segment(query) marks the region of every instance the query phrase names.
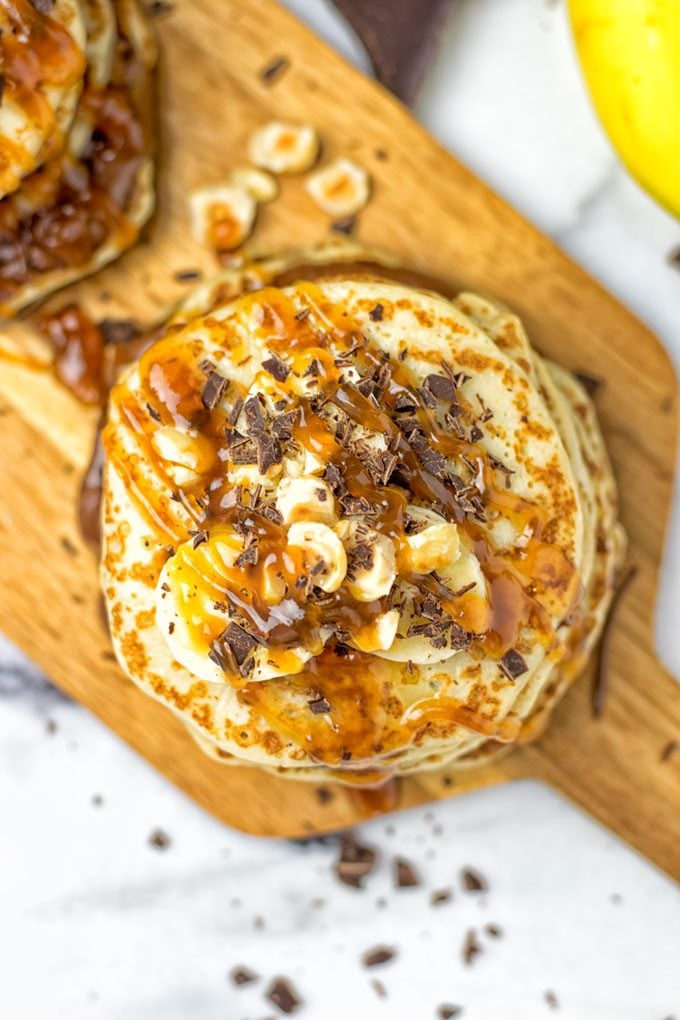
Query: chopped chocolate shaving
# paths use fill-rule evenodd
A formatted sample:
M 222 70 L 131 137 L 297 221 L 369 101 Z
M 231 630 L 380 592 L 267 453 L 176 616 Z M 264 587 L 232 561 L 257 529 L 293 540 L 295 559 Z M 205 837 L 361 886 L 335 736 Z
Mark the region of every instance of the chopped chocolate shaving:
M 206 409 L 212 411 L 219 405 L 228 387 L 228 380 L 215 370 L 212 370 L 209 375 L 205 383 L 201 396 L 201 401 Z
M 347 446 L 351 436 L 353 425 L 350 419 L 342 412 L 340 412 L 335 427 L 334 436 L 338 443 L 343 446 Z
M 466 891 L 478 892 L 487 890 L 488 886 L 486 881 L 482 875 L 470 868 L 465 868 L 461 874 L 462 883 Z
M 407 888 L 416 887 L 421 884 L 421 880 L 413 864 L 401 857 L 397 857 L 394 862 L 395 872 L 395 884 L 397 888 Z
M 262 407 L 258 395 L 253 395 L 246 400 L 243 406 L 246 422 L 246 426 L 248 434 L 254 434 L 262 432 L 264 428 L 264 418 L 262 412 Z
M 221 640 L 227 643 L 231 649 L 238 665 L 240 667 L 258 644 L 265 644 L 262 640 L 256 638 L 234 622 L 230 622 L 227 627 L 220 636 Z
M 323 696 L 319 696 L 307 702 L 308 706 L 313 714 L 317 715 L 322 714 L 327 714 L 331 712 L 331 706 L 327 699 Z
M 274 84 L 285 72 L 290 67 L 290 60 L 285 56 L 279 56 L 274 58 L 260 70 L 259 75 L 260 79 L 265 85 L 270 86 Z
M 362 963 L 367 968 L 381 965 L 390 961 L 396 956 L 396 948 L 380 945 L 366 951 L 362 956 Z
M 418 430 L 413 432 L 408 438 L 409 445 L 418 456 L 422 465 L 425 469 L 436 477 L 443 478 L 447 475 L 447 466 L 445 457 L 429 445 L 423 433 Z
M 336 875 L 343 884 L 356 888 L 363 888 L 364 879 L 373 871 L 377 860 L 377 854 L 374 848 L 368 845 L 359 843 L 352 834 L 343 834 L 339 858 L 335 866 Z
M 167 849 L 171 845 L 171 840 L 167 833 L 158 827 L 157 829 L 153 830 L 148 839 L 149 844 L 156 849 L 163 850 Z
M 604 381 L 603 379 L 577 370 L 574 374 L 588 394 L 592 397 L 601 387 Z
M 548 1006 L 552 1009 L 559 1009 L 559 1004 L 556 994 L 551 990 L 546 990 L 544 994 L 544 998 Z
M 327 787 L 319 787 L 315 789 L 316 797 L 320 804 L 324 805 L 328 803 L 333 799 L 334 795 L 333 791 Z
M 324 477 L 332 492 L 338 497 L 345 495 L 347 491 L 343 476 L 338 468 L 335 464 L 329 463 L 324 472 Z
M 281 463 L 283 455 L 281 445 L 278 439 L 272 435 L 258 434 L 256 437 L 258 470 L 264 475 L 272 465 Z
M 369 311 L 369 318 L 374 322 L 380 322 L 383 318 L 384 308 L 381 303 L 377 303 L 374 308 Z
M 451 377 L 447 375 L 429 374 L 424 381 L 424 388 L 437 399 L 451 403 L 457 403 L 457 397 L 455 385 Z
M 617 613 L 624 595 L 637 575 L 638 569 L 635 565 L 631 565 L 621 579 L 613 595 L 607 616 L 602 629 L 597 656 L 595 678 L 592 696 L 592 710 L 594 718 L 601 718 L 604 712 L 607 692 L 607 683 L 609 659 L 609 653 L 613 628 Z
M 67 536 L 63 536 L 60 538 L 60 542 L 64 550 L 70 555 L 74 557 L 78 555 L 78 550 L 75 544 Z
M 503 673 L 512 681 L 527 672 L 529 668 L 523 656 L 515 649 L 511 647 L 502 657 L 499 662 L 500 667 Z
M 474 424 L 470 430 L 470 442 L 475 443 L 482 439 L 484 435 L 484 433 L 478 425 Z
M 259 558 L 259 554 L 257 541 L 251 541 L 247 548 L 235 559 L 235 567 L 241 568 L 250 565 L 256 566 Z
M 487 407 L 482 398 L 479 394 L 476 394 L 477 399 L 481 407 L 482 413 L 479 420 L 483 423 L 493 418 L 493 411 Z
M 672 740 L 666 744 L 661 753 L 660 760 L 663 763 L 668 762 L 678 748 L 678 741 Z
M 498 938 L 502 937 L 502 929 L 497 925 L 493 923 L 487 923 L 485 926 L 485 930 L 488 935 L 493 938 Z
M 283 518 L 280 512 L 275 507 L 268 505 L 263 506 L 259 512 L 266 518 L 274 523 L 279 524 L 283 524 Z
M 433 906 L 438 906 L 444 903 L 452 901 L 453 895 L 453 891 L 449 888 L 442 888 L 444 889 L 435 890 L 431 893 L 430 900 L 430 904 Z
M 451 1018 L 461 1015 L 462 1011 L 462 1007 L 455 1005 L 443 1004 L 438 1007 L 437 1015 L 440 1020 L 451 1020 Z
M 191 529 L 188 534 L 193 536 L 192 545 L 193 549 L 198 548 L 202 544 L 208 541 L 209 537 L 209 533 L 205 530 L 201 529 Z
M 374 512 L 372 505 L 365 496 L 357 497 L 347 494 L 340 498 L 340 504 L 344 514 L 347 516 L 362 515 L 369 515 Z
M 351 215 L 338 219 L 331 224 L 331 229 L 333 232 L 345 235 L 351 235 L 356 227 L 357 219 L 356 215 Z
M 291 439 L 293 434 L 293 430 L 297 417 L 296 412 L 292 411 L 284 413 L 273 419 L 271 427 L 272 434 L 278 439 L 286 441 Z
M 273 353 L 267 359 L 262 362 L 262 368 L 267 372 L 275 379 L 280 382 L 284 382 L 289 376 L 291 370 L 289 365 L 281 358 L 277 354 Z
M 230 444 L 230 454 L 232 462 L 236 465 L 248 465 L 258 463 L 258 448 L 253 441 L 247 440 L 234 445 Z
M 475 957 L 483 951 L 483 948 L 477 939 L 474 929 L 469 929 L 466 934 L 462 952 L 463 960 L 466 965 L 471 965 Z
M 258 980 L 258 975 L 246 966 L 235 966 L 230 973 L 230 978 L 233 983 L 238 986 L 254 982 L 254 981 Z
M 116 345 L 129 343 L 141 335 L 141 330 L 139 326 L 131 320 L 117 320 L 106 318 L 99 323 L 98 327 L 106 344 L 112 344 Z
M 364 569 L 369 570 L 373 567 L 374 559 L 373 551 L 370 545 L 364 542 L 358 542 L 351 551 L 350 560 L 350 568 L 353 572 L 357 569 Z
M 405 412 L 411 412 L 415 410 L 417 406 L 417 401 L 411 394 L 406 391 L 400 391 L 394 399 L 393 407 L 393 411 L 398 413 Z
M 438 401 L 436 397 L 426 386 L 418 387 L 418 391 L 425 406 L 431 409 L 437 408 Z
M 175 273 L 175 280 L 178 282 L 192 282 L 201 279 L 202 275 L 200 271 L 188 269 L 186 270 L 180 270 Z
M 371 986 L 380 998 L 387 998 L 387 992 L 382 982 L 378 979 L 372 978 L 370 982 Z
M 296 1011 L 302 1002 L 298 994 L 288 979 L 282 978 L 276 978 L 270 986 L 266 994 L 268 999 L 284 1014 L 291 1014 Z
M 456 598 L 461 597 L 471 590 L 476 587 L 477 582 L 473 581 L 471 582 L 452 593 L 452 596 Z
M 304 321 L 308 317 L 310 313 L 310 307 L 305 307 L 295 314 L 295 319 L 298 321 Z
M 233 426 L 235 425 L 241 412 L 244 402 L 242 397 L 238 397 L 230 411 L 227 418 L 228 423 Z
M 161 422 L 161 416 L 160 412 L 149 403 L 147 402 L 146 406 L 149 414 L 151 418 L 157 422 Z

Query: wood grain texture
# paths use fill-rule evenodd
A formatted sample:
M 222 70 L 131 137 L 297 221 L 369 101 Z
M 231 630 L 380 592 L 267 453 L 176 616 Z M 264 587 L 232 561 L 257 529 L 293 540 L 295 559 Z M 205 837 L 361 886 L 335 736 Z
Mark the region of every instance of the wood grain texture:
M 522 315 L 538 349 L 573 368 L 585 370 L 606 380 L 596 399 L 620 485 L 624 518 L 638 575 L 620 608 L 612 641 L 611 688 L 603 721 L 591 719 L 587 678 L 580 681 L 558 708 L 549 731 L 537 745 L 515 751 L 492 766 L 454 775 L 452 784 L 438 772 L 402 783 L 399 804 L 406 806 L 512 778 L 532 776 L 550 782 L 672 874 L 680 878 L 680 750 L 662 760 L 663 749 L 680 736 L 680 686 L 665 672 L 652 651 L 652 615 L 675 460 L 676 387 L 670 362 L 656 339 L 578 267 L 439 147 L 393 98 L 351 68 L 270 0 L 186 0 L 158 24 L 163 47 L 160 89 L 164 140 L 158 214 L 144 242 L 108 270 L 68 294 L 96 313 L 150 320 L 184 292 L 173 273 L 190 268 L 212 269 L 209 256 L 190 241 L 185 196 L 196 185 L 217 181 L 242 160 L 251 128 L 275 116 L 315 123 L 324 135 L 324 157 L 349 153 L 373 172 L 374 197 L 360 219 L 359 238 L 395 251 L 414 267 L 500 298 Z M 67 692 L 87 706 L 189 795 L 226 822 L 253 833 L 299 836 L 354 824 L 362 814 L 354 797 L 341 789 L 323 805 L 313 787 L 218 764 L 205 757 L 167 710 L 146 697 L 122 676 L 114 661 L 99 615 L 96 564 L 77 536 L 74 507 L 79 478 L 87 457 L 96 418 L 56 385 L 50 374 L 4 360 L 0 364 L 0 554 L 5 582 L 0 588 L 0 627 Z M 300 179 L 283 180 L 281 199 L 261 211 L 256 237 L 259 246 L 289 246 L 316 241 L 324 235 L 328 223 L 305 195 Z M 258 72 L 279 55 L 291 63 L 273 86 L 264 84 Z

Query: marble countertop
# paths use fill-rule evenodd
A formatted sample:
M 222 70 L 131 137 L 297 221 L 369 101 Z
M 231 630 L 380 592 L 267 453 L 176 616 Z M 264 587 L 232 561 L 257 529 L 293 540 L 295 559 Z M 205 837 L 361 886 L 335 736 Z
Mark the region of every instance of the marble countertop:
M 340 884 L 332 871 L 339 850 L 335 839 L 303 845 L 253 839 L 219 825 L 178 792 L 86 712 L 60 695 L 25 659 L 0 639 L 0 1016 L 20 1020 L 255 1020 L 281 1015 L 265 996 L 273 977 L 286 975 L 305 1003 L 295 1015 L 315 1020 L 436 1018 L 440 1005 L 460 1006 L 465 1020 L 533 1020 L 553 1014 L 574 1020 L 680 1020 L 680 893 L 667 878 L 544 786 L 522 782 L 367 823 L 358 835 L 379 849 L 379 864 L 361 891 Z M 562 0 L 460 0 L 416 112 L 437 137 L 647 321 L 680 364 L 680 274 L 666 260 L 680 241 L 680 225 L 652 203 L 622 171 L 591 113 L 574 57 Z M 680 633 L 677 628 L 680 567 L 680 502 L 669 542 L 657 628 L 659 649 L 667 664 L 680 676 Z M 289 6 L 362 67 L 366 61 L 347 27 L 322 0 L 290 0 Z M 398 854 L 413 862 L 422 880 L 413 888 L 395 888 L 392 872 Z M 368 970 L 360 955 L 379 944 L 396 949 L 392 960 Z M 489 883 L 484 892 L 464 891 L 460 870 L 474 867 Z M 249 967 L 259 979 L 237 987 L 228 975 L 237 965 Z M 480 951 L 467 963 L 462 952 L 470 930 Z M 452 889 L 452 898 L 433 907 L 430 896 L 438 889 Z

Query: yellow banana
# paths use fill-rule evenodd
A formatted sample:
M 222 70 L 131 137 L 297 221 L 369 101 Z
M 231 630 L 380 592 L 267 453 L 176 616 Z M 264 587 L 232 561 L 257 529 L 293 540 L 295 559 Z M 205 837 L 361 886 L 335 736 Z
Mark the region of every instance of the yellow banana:
M 680 216 L 680 0 L 569 0 L 570 14 L 579 56 L 595 107 L 605 129 L 623 161 L 639 183 L 676 216 Z

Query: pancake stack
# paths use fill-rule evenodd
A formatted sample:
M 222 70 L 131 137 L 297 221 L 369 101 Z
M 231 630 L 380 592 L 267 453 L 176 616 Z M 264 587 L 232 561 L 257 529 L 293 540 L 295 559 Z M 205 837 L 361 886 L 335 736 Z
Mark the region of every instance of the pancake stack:
M 540 732 L 552 706 L 581 670 L 601 630 L 625 550 L 612 473 L 590 397 L 572 374 L 537 355 L 516 315 L 487 299 L 421 279 L 385 256 L 346 245 L 268 259 L 230 270 L 195 292 L 173 316 L 164 335 L 127 369 L 112 393 L 103 438 L 105 452 L 102 581 L 116 654 L 131 679 L 181 717 L 204 749 L 225 762 L 246 763 L 301 779 L 369 780 L 436 767 L 468 767 Z
M 133 244 L 154 206 L 151 109 L 153 68 L 156 62 L 156 43 L 139 0 L 0 0 L 0 52 L 2 57 L 3 89 L 0 107 L 0 315 L 7 318 L 53 291 L 104 266 Z

